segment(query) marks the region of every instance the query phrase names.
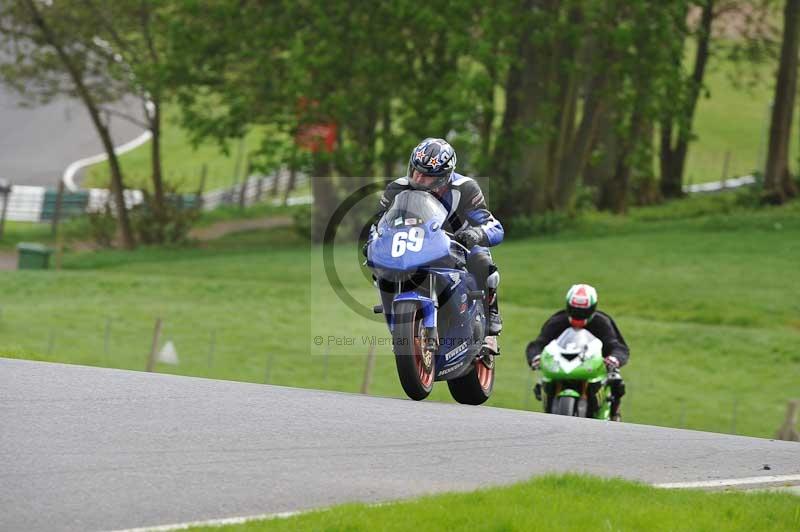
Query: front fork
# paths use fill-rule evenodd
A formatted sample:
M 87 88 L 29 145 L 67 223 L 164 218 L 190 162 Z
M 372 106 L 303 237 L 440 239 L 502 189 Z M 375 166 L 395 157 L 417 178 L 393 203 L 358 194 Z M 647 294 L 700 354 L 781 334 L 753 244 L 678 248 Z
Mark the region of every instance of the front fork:
M 551 398 L 545 396 L 543 379 L 540 376 L 533 388 L 533 392 L 536 399 L 541 402 L 545 401 L 550 402 Z M 579 402 L 583 404 L 583 408 L 586 408 L 588 404 L 588 396 L 589 382 L 585 381 L 581 383 Z M 562 386 L 560 382 L 556 381 L 553 385 L 554 389 L 552 395 L 553 398 L 558 397 L 562 390 Z

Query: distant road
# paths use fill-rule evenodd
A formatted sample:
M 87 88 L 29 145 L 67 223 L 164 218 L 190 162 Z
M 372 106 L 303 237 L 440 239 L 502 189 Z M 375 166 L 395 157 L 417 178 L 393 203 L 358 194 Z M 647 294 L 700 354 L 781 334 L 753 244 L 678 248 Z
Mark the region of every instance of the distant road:
M 60 99 L 47 105 L 30 108 L 19 108 L 20 97 L 0 82 L 0 176 L 17 185 L 55 186 L 68 165 L 75 160 L 101 153 L 103 148 L 85 108 L 79 100 Z M 140 135 L 143 129 L 120 118 L 112 117 L 112 137 L 118 146 Z M 135 102 L 120 103 L 118 107 L 142 116 Z
M 383 501 L 448 490 L 466 490 L 523 480 L 542 473 L 576 471 L 659 484 L 765 476 L 800 478 L 800 447 L 798 443 L 554 416 L 529 412 L 356 395 L 0 358 L 0 531 L 109 530 L 308 509 L 352 501 Z

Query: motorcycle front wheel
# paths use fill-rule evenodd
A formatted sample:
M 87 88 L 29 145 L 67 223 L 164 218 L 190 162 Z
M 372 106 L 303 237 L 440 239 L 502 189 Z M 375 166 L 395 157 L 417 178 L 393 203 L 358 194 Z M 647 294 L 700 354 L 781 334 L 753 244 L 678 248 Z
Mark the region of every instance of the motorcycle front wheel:
M 434 362 L 434 353 L 426 351 L 426 330 L 422 321 L 422 310 L 415 301 L 401 301 L 395 306 L 394 315 L 393 345 L 398 376 L 401 384 L 408 397 L 417 401 L 425 399 L 430 393 L 433 387 L 435 371 Z
M 567 396 L 562 396 L 554 399 L 552 410 L 553 414 L 568 416 L 573 416 L 575 411 L 576 399 L 575 397 Z

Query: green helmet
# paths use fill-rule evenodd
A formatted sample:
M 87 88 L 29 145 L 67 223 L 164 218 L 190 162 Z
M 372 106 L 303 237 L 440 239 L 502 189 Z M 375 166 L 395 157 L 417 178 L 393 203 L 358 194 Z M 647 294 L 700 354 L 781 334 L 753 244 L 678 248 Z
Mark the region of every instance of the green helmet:
M 568 291 L 566 297 L 566 310 L 569 318 L 570 326 L 578 328 L 585 327 L 588 322 L 592 319 L 596 310 L 598 299 L 597 291 L 591 286 L 587 284 L 575 284 Z

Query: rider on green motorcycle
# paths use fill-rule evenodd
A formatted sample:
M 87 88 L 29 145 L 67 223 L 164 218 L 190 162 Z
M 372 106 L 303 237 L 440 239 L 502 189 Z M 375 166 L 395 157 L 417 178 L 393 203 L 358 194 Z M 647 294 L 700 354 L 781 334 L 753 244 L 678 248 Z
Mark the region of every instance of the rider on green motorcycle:
M 585 284 L 575 284 L 569 290 L 566 297 L 566 309 L 557 312 L 545 322 L 538 337 L 527 345 L 526 356 L 528 363 L 533 370 L 539 369 L 541 362 L 541 354 L 546 345 L 558 337 L 569 327 L 586 329 L 603 342 L 603 355 L 608 371 L 608 380 L 612 391 L 611 416 L 612 421 L 620 421 L 620 402 L 625 393 L 625 385 L 619 372 L 619 368 L 627 363 L 629 356 L 629 349 L 614 320 L 607 314 L 596 310 L 598 298 L 596 290 L 592 286 Z

